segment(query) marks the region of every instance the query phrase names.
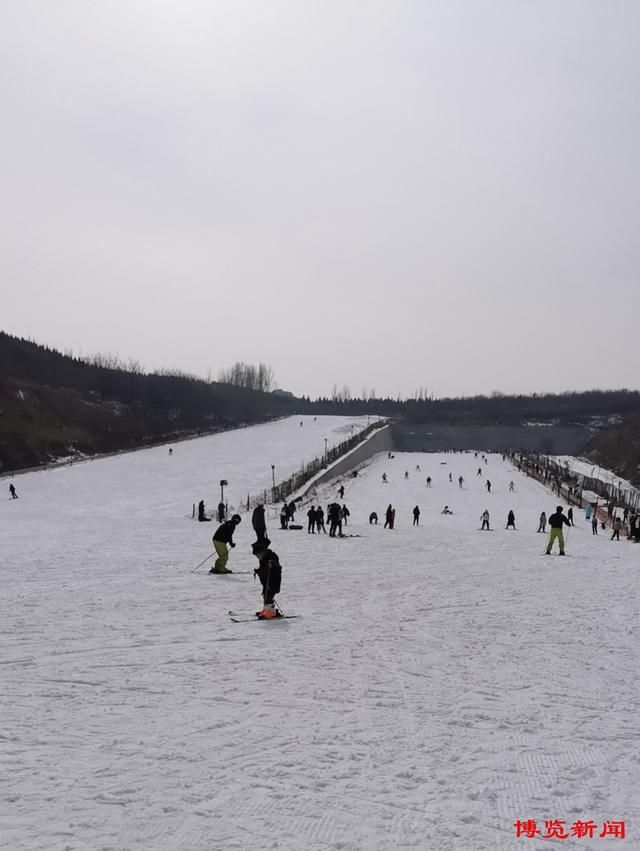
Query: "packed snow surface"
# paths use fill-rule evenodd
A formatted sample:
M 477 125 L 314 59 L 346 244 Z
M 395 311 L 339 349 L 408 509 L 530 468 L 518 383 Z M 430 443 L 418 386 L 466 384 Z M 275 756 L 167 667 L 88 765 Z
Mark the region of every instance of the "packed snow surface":
M 540 512 L 552 513 L 558 499 L 493 454 L 486 464 L 472 454 L 380 454 L 354 478 L 343 479 L 351 518 L 343 538 L 279 530 L 270 514 L 268 532 L 284 566 L 280 605 L 295 621 L 232 623 L 228 609 L 250 616 L 260 605 L 249 517 L 244 515 L 225 577 L 190 571 L 209 554 L 215 524 L 192 521 L 190 506 L 211 479 L 212 498 L 228 452 L 239 491 L 268 485 L 276 445 L 289 447 L 291 469 L 323 447 L 328 423 L 307 419 L 246 430 L 241 456 L 236 454 L 237 432 L 175 445 L 173 457 L 163 448 L 15 478 L 20 500 L 0 500 L 0 565 L 2 585 L 0 848 L 35 851 L 294 849 L 480 851 L 553 848 L 637 849 L 640 832 L 640 795 L 637 577 L 640 546 L 593 535 L 580 510 L 567 537 L 567 557 L 544 556 L 545 535 L 536 532 Z M 514 822 L 535 819 L 543 835 L 546 820 L 597 822 L 595 838 L 516 838 Z M 597 836 L 609 820 L 625 821 L 626 839 Z M 383 529 L 387 505 L 396 507 L 395 529 Z M 336 497 L 337 483 L 320 489 L 323 506 Z M 493 532 L 480 532 L 480 513 L 489 509 Z M 296 443 L 316 428 L 312 452 Z M 508 509 L 515 510 L 517 531 L 505 530 Z M 412 526 L 413 506 L 421 508 L 420 526 Z M 381 522 L 368 525 L 374 509 Z

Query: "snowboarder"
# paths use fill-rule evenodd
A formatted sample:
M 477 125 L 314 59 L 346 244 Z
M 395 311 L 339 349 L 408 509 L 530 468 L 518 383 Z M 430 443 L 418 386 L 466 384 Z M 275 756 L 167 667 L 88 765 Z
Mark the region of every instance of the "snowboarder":
M 419 507 L 416 505 L 413 510 L 413 523 L 414 527 L 419 525 L 419 521 L 420 511 Z
M 486 487 L 488 493 L 492 492 L 491 491 L 491 483 L 488 479 L 486 482 L 485 488 Z
M 490 530 L 490 515 L 487 509 L 481 514 L 480 520 L 481 518 L 481 530 Z
M 205 512 L 205 504 L 203 499 L 198 504 L 198 522 L 210 522 L 210 518 L 206 517 Z
M 316 518 L 317 517 L 315 508 L 312 504 L 307 514 L 308 520 L 308 534 L 315 534 Z
M 538 532 L 546 533 L 546 526 L 547 520 L 546 513 L 543 511 L 540 516 L 539 521 L 539 527 L 537 531 Z
M 431 488 L 432 479 L 429 475 L 426 480 L 427 486 L 429 488 Z
M 620 533 L 622 526 L 622 521 L 620 517 L 616 517 L 614 521 L 613 528 L 613 533 L 611 537 L 612 542 L 615 539 L 619 541 L 620 539 Z
M 14 485 L 12 482 L 9 486 L 9 491 L 12 499 L 16 499 L 19 498 Z
M 349 525 L 348 524 L 348 519 L 350 515 L 349 509 L 344 504 L 341 509 L 341 518 L 345 526 Z
M 394 523 L 395 511 L 390 503 L 385 513 L 385 521 L 384 528 L 388 528 L 393 529 L 394 527 Z
M 268 547 L 271 541 L 267 538 L 252 545 L 252 551 L 259 562 L 259 567 L 254 571 L 254 575 L 258 576 L 262 586 L 263 606 L 262 610 L 256 613 L 258 619 L 274 619 L 282 616 L 275 601 L 275 597 L 281 590 L 281 566 L 278 555 Z
M 252 514 L 252 526 L 256 534 L 256 543 L 260 543 L 267 539 L 266 531 L 265 506 L 260 502 L 255 508 Z
M 241 521 L 241 517 L 235 513 L 230 520 L 223 522 L 214 534 L 213 539 L 214 548 L 218 556 L 214 565 L 209 572 L 219 574 L 233 573 L 226 566 L 229 557 L 228 546 L 234 549 L 233 535 L 237 526 Z
M 461 476 L 460 475 L 458 480 L 459 486 L 459 488 L 462 489 L 464 481 L 464 478 Z
M 512 529 L 516 530 L 515 521 L 515 515 L 512 509 L 508 513 L 508 515 L 506 529 L 512 528 Z
M 220 523 L 224 522 L 226 513 L 224 502 L 221 501 L 218 505 L 217 510 L 218 522 Z
M 369 524 L 371 525 L 375 524 L 376 526 L 378 522 L 378 516 L 376 512 L 372 512 L 369 516 Z
M 564 525 L 570 526 L 568 519 L 563 515 L 563 506 L 557 506 L 556 512 L 550 516 L 548 521 L 551 528 L 549 540 L 545 553 L 550 554 L 555 540 L 558 539 L 560 550 L 560 555 L 565 555 L 565 545 L 562 527 Z
M 338 492 L 340 499 L 343 499 L 344 495 L 344 487 L 342 484 L 338 490 Z

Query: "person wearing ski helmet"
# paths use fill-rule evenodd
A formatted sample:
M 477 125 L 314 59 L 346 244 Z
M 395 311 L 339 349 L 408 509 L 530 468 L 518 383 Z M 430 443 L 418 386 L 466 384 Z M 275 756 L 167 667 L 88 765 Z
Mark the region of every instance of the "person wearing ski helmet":
M 213 545 L 218 557 L 214 565 L 209 572 L 219 574 L 233 573 L 226 567 L 229 556 L 228 547 L 234 548 L 233 535 L 237 526 L 241 522 L 241 518 L 238 514 L 234 514 L 229 520 L 222 523 L 216 531 L 213 537 Z

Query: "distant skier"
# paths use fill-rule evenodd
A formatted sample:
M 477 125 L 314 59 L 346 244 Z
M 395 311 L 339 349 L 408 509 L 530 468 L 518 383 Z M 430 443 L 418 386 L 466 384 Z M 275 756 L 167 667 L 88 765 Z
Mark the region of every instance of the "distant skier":
M 509 491 L 512 492 L 515 490 L 515 485 L 513 481 L 510 481 L 509 486 Z
M 221 523 L 225 520 L 226 511 L 224 503 L 222 501 L 218 504 L 217 511 L 218 522 Z
M 537 531 L 538 532 L 546 533 L 546 526 L 547 520 L 546 513 L 543 511 L 540 516 L 539 521 L 539 527 Z
M 210 518 L 206 517 L 205 512 L 205 504 L 203 499 L 198 504 L 198 522 L 210 522 Z
M 416 505 L 413 509 L 413 525 L 418 527 L 419 523 L 420 511 L 419 506 Z
M 574 526 L 573 513 L 573 507 L 569 507 L 568 509 L 567 516 L 568 521 L 571 526 Z
M 565 555 L 565 545 L 562 526 L 565 525 L 570 526 L 568 519 L 563 515 L 563 506 L 557 506 L 556 512 L 550 516 L 548 521 L 551 528 L 549 540 L 546 550 L 546 554 L 550 554 L 555 540 L 558 539 L 560 551 L 560 555 Z
M 407 471 L 405 471 L 404 475 L 404 479 L 407 480 L 409 479 L 409 472 Z
M 169 456 L 172 456 L 173 454 L 173 449 L 171 448 L 169 448 L 168 452 Z
M 19 498 L 14 485 L 12 482 L 9 486 L 9 491 L 12 499 L 16 499 Z
M 372 512 L 369 516 L 369 524 L 371 525 L 375 524 L 376 526 L 378 522 L 378 516 L 376 512 Z
M 256 543 L 267 541 L 265 511 L 265 506 L 260 502 L 255 508 L 252 514 L 252 526 L 256 534 Z
M 218 556 L 214 565 L 209 572 L 219 574 L 233 573 L 226 566 L 229 558 L 228 547 L 234 548 L 233 535 L 237 526 L 241 521 L 241 517 L 235 513 L 230 520 L 223 522 L 214 534 L 213 539 L 214 548 Z
M 386 473 L 383 473 L 382 476 L 382 481 L 383 483 L 387 483 L 387 477 Z
M 620 517 L 616 517 L 614 521 L 613 528 L 613 533 L 611 537 L 612 542 L 615 539 L 620 541 L 620 532 L 622 528 L 622 521 Z
M 385 514 L 385 521 L 384 528 L 388 528 L 393 529 L 394 527 L 394 523 L 395 511 L 390 503 Z
M 512 509 L 508 513 L 506 529 L 513 528 L 511 529 L 516 530 L 515 521 L 515 515 Z
M 343 505 L 341 509 L 341 518 L 345 526 L 349 525 L 348 524 L 348 519 L 350 516 L 350 512 L 346 505 Z
M 479 467 L 476 475 L 481 477 L 482 475 L 482 469 L 483 468 Z
M 452 474 L 450 471 L 449 476 L 449 482 L 452 482 Z
M 420 466 L 421 465 L 417 464 L 415 470 L 416 468 L 416 471 L 420 472 L 421 470 Z
M 491 483 L 488 479 L 486 482 L 485 488 L 486 487 L 488 493 L 492 492 L 491 491 Z
M 481 514 L 480 520 L 481 518 L 481 530 L 490 530 L 490 515 L 487 509 Z
M 315 534 L 316 519 L 317 517 L 315 508 L 312 504 L 307 514 L 308 520 L 308 534 Z
M 342 499 L 344 498 L 344 487 L 342 484 L 338 490 L 338 494 L 341 500 Z
M 430 476 L 428 476 L 426 480 L 427 487 L 430 488 L 431 488 L 432 480 Z
M 451 515 L 454 513 L 449 509 L 449 505 L 445 505 L 441 513 L 442 514 L 447 515 Z
M 262 586 L 263 608 L 256 614 L 259 619 L 274 619 L 282 616 L 275 601 L 275 597 L 281 590 L 281 566 L 278 555 L 268 547 L 271 541 L 267 538 L 252 545 L 252 551 L 259 562 L 259 567 L 254 571 L 254 575 L 258 576 Z
M 464 481 L 464 478 L 461 476 L 460 475 L 458 480 L 459 486 L 459 488 L 462 489 Z

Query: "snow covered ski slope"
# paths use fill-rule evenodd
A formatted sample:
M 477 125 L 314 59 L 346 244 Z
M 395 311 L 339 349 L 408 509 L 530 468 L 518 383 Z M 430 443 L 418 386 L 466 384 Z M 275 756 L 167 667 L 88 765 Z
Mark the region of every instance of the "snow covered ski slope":
M 194 523 L 184 510 L 201 490 L 210 452 L 204 441 L 194 441 L 192 459 L 156 450 L 15 479 L 21 499 L 0 501 L 0 578 L 2 585 L 0 848 L 81 851 L 88 849 L 222 851 L 230 849 L 496 851 L 525 848 L 630 849 L 639 846 L 640 798 L 637 575 L 640 547 L 593 534 L 579 510 L 567 541 L 567 558 L 543 555 L 546 536 L 536 533 L 540 511 L 553 512 L 557 499 L 493 454 L 486 464 L 468 454 L 379 456 L 354 479 L 343 480 L 351 518 L 343 538 L 280 530 L 269 520 L 269 535 L 284 567 L 280 606 L 294 621 L 233 623 L 227 612 L 253 614 L 261 601 L 251 573 L 216 576 L 190 570 L 210 552 L 214 523 Z M 249 572 L 257 563 L 251 552 L 252 531 L 244 518 L 228 566 Z M 245 452 L 246 474 L 274 456 L 266 440 L 258 457 Z M 517 837 L 514 823 L 536 819 L 538 838 Z M 548 820 L 563 821 L 568 838 L 543 838 Z M 606 823 L 625 821 L 626 838 L 600 837 Z M 575 823 L 592 821 L 599 826 L 593 837 L 575 837 Z M 490 511 L 493 534 L 477 531 L 484 508 Z M 388 503 L 396 508 L 395 529 L 382 528 Z M 336 498 L 337 483 L 319 492 L 324 507 Z M 515 511 L 517 532 L 504 530 L 508 510 Z M 413 506 L 421 508 L 420 526 L 412 527 Z M 370 511 L 378 513 L 379 526 L 368 525 Z

